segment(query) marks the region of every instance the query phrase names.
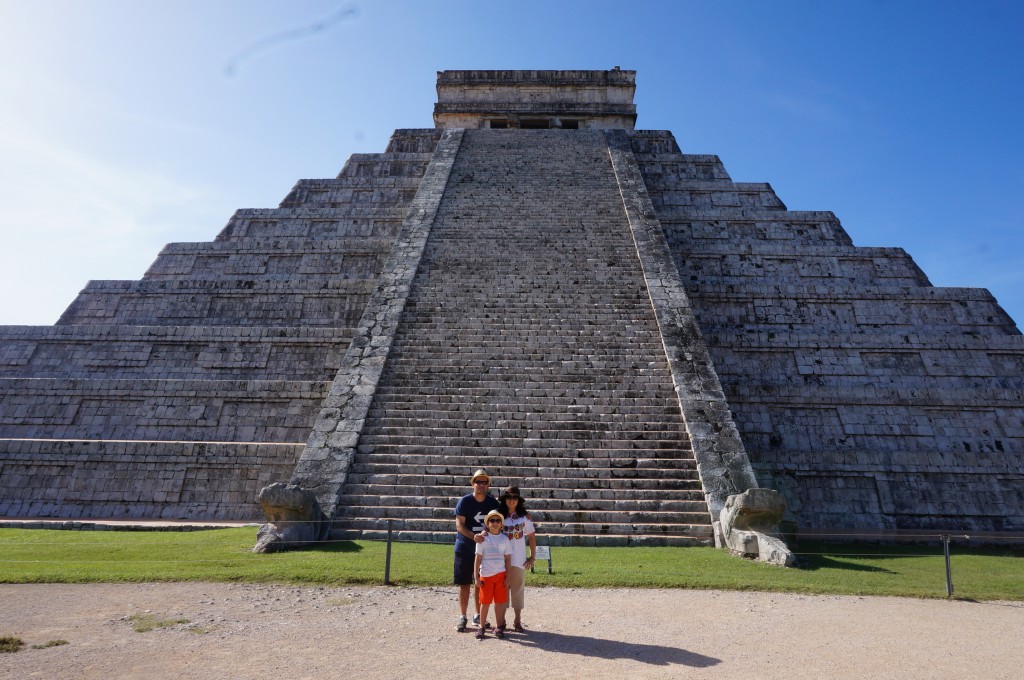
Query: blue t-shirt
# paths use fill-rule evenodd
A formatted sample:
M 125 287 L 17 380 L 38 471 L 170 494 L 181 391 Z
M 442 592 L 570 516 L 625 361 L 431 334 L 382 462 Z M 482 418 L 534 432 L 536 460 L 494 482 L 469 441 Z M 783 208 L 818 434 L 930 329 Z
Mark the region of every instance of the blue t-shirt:
M 466 528 L 474 534 L 479 533 L 484 530 L 484 519 L 488 512 L 499 509 L 499 502 L 490 495 L 486 495 L 483 501 L 477 501 L 474 494 L 468 494 L 460 499 L 455 509 L 454 515 L 465 517 Z M 475 542 L 457 532 L 457 536 L 455 544 L 455 552 L 475 554 Z

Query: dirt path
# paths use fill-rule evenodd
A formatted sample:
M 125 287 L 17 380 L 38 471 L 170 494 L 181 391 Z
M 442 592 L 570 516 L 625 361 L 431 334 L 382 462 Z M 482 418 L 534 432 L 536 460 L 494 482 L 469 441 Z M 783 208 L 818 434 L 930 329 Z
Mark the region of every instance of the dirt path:
M 514 675 L 538 678 L 711 678 L 1020 678 L 1024 665 L 1024 603 L 978 603 L 867 597 L 831 597 L 709 591 L 529 589 L 525 621 L 530 629 L 527 634 L 477 641 L 471 633 L 455 633 L 455 600 L 453 588 L 316 588 L 215 584 L 144 584 L 140 585 L 0 585 L 0 634 L 21 636 L 27 647 L 14 654 L 0 654 L 0 678 L 288 678 L 344 678 L 502 677 L 499 668 L 518 668 Z M 137 634 L 127 616 L 148 612 L 161 619 L 189 619 L 189 623 Z M 40 649 L 30 648 L 60 638 L 69 644 Z M 472 672 L 474 661 L 484 666 Z

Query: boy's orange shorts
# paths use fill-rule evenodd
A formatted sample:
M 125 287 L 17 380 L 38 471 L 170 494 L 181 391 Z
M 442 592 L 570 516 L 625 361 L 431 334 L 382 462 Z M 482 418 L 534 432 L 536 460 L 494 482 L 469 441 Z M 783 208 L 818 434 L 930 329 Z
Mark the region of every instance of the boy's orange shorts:
M 505 584 L 505 578 L 506 574 L 504 571 L 497 574 L 486 577 L 481 577 L 481 586 L 479 590 L 479 600 L 481 604 L 506 603 L 508 599 L 508 591 Z

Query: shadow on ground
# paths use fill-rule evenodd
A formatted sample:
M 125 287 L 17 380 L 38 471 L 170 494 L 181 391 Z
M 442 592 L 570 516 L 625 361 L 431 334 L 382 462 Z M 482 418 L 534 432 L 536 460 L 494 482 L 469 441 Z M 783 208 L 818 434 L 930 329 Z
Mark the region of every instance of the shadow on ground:
M 808 558 L 800 557 L 800 569 L 807 571 L 812 571 L 820 569 L 831 569 L 870 572 L 878 573 L 895 574 L 896 572 L 885 568 L 842 559 L 842 556 L 833 557 L 825 556 L 815 556 Z
M 704 668 L 719 664 L 722 660 L 679 648 L 657 645 L 638 644 L 586 636 L 567 635 L 559 633 L 531 630 L 525 635 L 510 634 L 506 639 L 526 647 L 540 649 L 551 652 L 577 655 L 590 658 L 599 658 L 612 660 L 631 659 L 644 663 L 661 666 L 681 665 Z

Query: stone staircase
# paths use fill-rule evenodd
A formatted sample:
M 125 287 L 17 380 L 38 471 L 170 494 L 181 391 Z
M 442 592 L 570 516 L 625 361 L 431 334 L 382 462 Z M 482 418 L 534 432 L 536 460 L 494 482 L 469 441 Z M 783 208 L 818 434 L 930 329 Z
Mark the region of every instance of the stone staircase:
M 520 485 L 545 543 L 585 545 L 676 545 L 708 542 L 711 535 L 710 518 L 654 314 L 609 157 L 607 143 L 601 131 L 466 130 L 387 362 L 364 424 L 336 513 L 335 536 L 380 537 L 390 518 L 401 539 L 452 541 L 454 501 L 469 490 L 469 475 L 480 466 L 493 475 L 495 487 Z

